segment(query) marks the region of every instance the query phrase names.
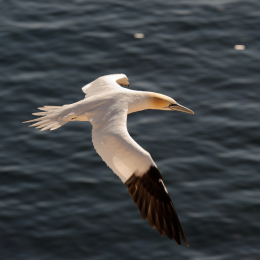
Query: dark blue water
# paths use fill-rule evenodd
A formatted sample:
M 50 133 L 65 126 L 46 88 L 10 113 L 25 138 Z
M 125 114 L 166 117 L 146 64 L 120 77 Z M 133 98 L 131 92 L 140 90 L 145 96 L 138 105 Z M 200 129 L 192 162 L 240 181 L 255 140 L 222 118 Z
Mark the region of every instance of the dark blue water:
M 0 98 L 1 102 L 0 139 L 0 259 L 8 260 L 115 259 L 189 259 L 197 260 L 260 259 L 260 122 L 259 118 L 260 110 L 260 4 L 258 0 L 195 1 L 191 0 L 180 1 L 164 0 L 122 1 L 118 0 L 96 1 L 81 0 L 67 1 L 1 0 L 0 5 Z M 123 73 L 129 77 L 131 89 L 158 92 L 172 97 L 178 102 L 194 111 L 195 115 L 157 111 L 146 111 L 129 115 L 128 128 L 132 137 L 151 154 L 163 175 L 165 183 L 175 206 L 190 246 L 180 246 L 166 237 L 162 237 L 142 219 L 126 188 L 95 152 L 91 139 L 91 125 L 87 122 L 72 122 L 53 132 L 40 132 L 20 122 L 34 118 L 30 115 L 40 106 L 68 104 L 85 98 L 80 88 L 101 75 Z M 244 44 L 246 49 L 240 52 L 234 49 L 237 44 Z M 144 39 L 134 39 L 134 33 L 144 33 Z

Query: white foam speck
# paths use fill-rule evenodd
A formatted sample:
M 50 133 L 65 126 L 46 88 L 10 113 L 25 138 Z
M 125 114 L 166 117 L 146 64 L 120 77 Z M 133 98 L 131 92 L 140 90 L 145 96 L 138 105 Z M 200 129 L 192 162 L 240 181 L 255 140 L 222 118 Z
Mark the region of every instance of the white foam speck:
M 236 50 L 245 50 L 245 45 L 235 45 L 234 48 Z
M 136 38 L 144 38 L 144 34 L 142 33 L 135 33 L 134 36 Z

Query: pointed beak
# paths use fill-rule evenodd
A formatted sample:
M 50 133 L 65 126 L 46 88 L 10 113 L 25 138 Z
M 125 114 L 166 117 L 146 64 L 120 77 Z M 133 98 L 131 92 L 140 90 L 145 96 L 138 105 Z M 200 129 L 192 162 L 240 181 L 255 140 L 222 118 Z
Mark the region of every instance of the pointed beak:
M 177 103 L 174 107 L 174 110 L 188 113 L 193 114 L 195 113 L 191 110 Z

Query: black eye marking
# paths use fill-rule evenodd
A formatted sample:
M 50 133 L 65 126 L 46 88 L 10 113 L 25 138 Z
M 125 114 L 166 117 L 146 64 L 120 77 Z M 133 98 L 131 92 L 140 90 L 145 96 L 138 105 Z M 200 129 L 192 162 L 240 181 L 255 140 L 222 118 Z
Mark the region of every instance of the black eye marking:
M 176 104 L 169 104 L 169 106 L 164 108 L 168 108 L 172 109 L 177 106 L 179 105 Z
M 179 105 L 175 104 L 170 104 L 166 107 L 163 108 L 172 108 Z

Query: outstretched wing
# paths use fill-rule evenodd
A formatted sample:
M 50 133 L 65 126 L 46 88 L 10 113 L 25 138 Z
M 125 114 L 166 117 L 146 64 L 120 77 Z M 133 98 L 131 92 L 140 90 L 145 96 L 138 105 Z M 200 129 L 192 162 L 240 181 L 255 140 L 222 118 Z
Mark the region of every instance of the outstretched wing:
M 111 75 L 108 75 L 100 77 L 92 82 L 86 85 L 82 88 L 82 90 L 86 95 L 86 97 L 90 97 L 90 96 L 103 94 L 105 92 L 120 90 L 120 85 L 129 84 L 126 75 L 122 74 L 115 74 Z
M 128 190 L 139 210 L 143 218 L 147 220 L 154 229 L 156 227 L 160 235 L 166 234 L 170 239 L 175 239 L 178 244 L 181 244 L 180 236 L 186 245 L 188 244 L 172 202 L 164 185 L 162 177 L 156 165 L 152 159 L 149 153 L 136 143 L 130 136 L 127 130 L 126 124 L 127 118 L 127 109 L 116 110 L 108 111 L 106 115 L 102 118 L 102 122 L 97 124 L 92 121 L 93 126 L 92 139 L 94 146 L 97 152 L 111 169 L 114 171 L 128 188 Z

